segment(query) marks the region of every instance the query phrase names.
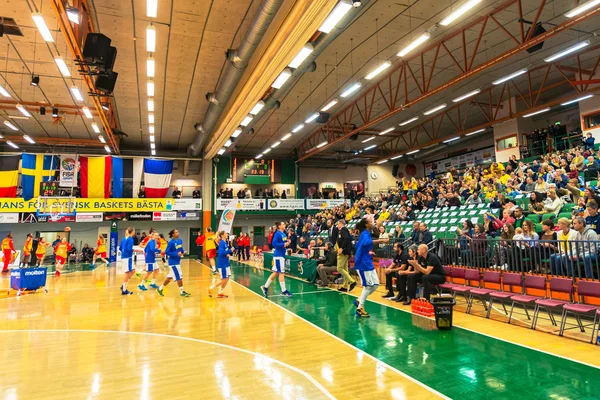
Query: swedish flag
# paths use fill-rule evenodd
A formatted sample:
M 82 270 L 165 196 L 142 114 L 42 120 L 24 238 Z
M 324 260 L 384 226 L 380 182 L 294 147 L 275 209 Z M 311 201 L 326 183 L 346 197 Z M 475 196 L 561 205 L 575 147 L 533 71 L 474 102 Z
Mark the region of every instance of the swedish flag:
M 59 157 L 57 156 L 38 154 L 24 154 L 22 156 L 22 165 L 21 169 L 22 179 L 23 197 L 27 200 L 39 197 L 40 189 L 40 183 L 54 180 L 56 170 L 59 163 Z

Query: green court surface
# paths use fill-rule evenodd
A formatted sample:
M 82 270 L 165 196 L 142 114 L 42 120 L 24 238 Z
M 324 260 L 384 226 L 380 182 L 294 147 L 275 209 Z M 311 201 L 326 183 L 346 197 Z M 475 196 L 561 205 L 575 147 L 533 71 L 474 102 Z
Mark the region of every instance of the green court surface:
M 372 316 L 368 319 L 359 319 L 354 316 L 354 297 L 328 289 L 317 292 L 316 286 L 294 279 L 286 279 L 287 288 L 295 295 L 290 299 L 281 297 L 278 283 L 273 283 L 270 289 L 270 300 L 339 338 L 448 397 L 458 399 L 600 399 L 600 369 L 589 366 L 455 327 L 450 331 L 439 331 L 433 328 L 431 321 L 394 308 L 371 302 L 367 303 L 366 309 Z M 234 281 L 261 295 L 260 285 L 264 284 L 269 272 L 232 262 Z M 361 294 L 358 287 L 354 294 Z

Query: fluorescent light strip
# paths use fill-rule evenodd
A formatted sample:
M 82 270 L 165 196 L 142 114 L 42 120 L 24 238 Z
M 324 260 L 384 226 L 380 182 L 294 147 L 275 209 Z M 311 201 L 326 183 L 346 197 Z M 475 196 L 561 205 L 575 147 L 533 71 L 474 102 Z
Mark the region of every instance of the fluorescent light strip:
M 585 96 L 568 101 L 564 103 L 561 103 L 561 106 L 565 106 L 571 104 L 587 99 L 588 99 L 595 96 L 592 94 Z
M 319 117 L 319 113 L 316 113 L 312 114 L 306 121 L 305 119 L 305 123 L 310 123 Z
M 23 135 L 23 137 L 25 140 L 31 144 L 35 144 L 36 142 L 35 143 L 34 139 L 27 135 Z
M 262 154 L 260 154 L 256 156 L 256 159 L 260 159 L 265 155 Z
M 324 107 L 320 110 L 324 112 L 328 110 L 334 106 L 338 103 L 338 100 L 336 99 L 334 99 Z
M 374 70 L 368 74 L 365 78 L 368 80 L 370 80 L 391 66 L 391 62 L 387 61 L 380 65 Z
M 151 56 L 146 59 L 147 75 L 147 77 L 152 78 L 155 76 L 155 59 Z
M 352 3 L 348 0 L 342 0 L 337 4 L 320 27 L 318 30 L 324 33 L 330 33 L 333 29 L 345 15 L 349 12 L 352 7 Z
M 307 43 L 294 58 L 288 65 L 291 68 L 298 68 L 306 59 L 313 52 L 314 48 L 312 44 L 308 43 Z
M 362 143 L 366 143 L 370 141 L 375 139 L 374 135 L 373 137 L 368 138 L 362 141 Z
M 95 133 L 100 133 L 100 130 L 97 124 L 95 122 L 91 124 L 92 128 L 93 129 Z
M 586 40 L 568 48 L 549 57 L 543 60 L 546 62 L 551 62 L 574 52 L 590 45 L 590 41 Z
M 282 142 L 286 140 L 292 136 L 292 135 L 293 134 L 289 133 L 287 134 L 281 138 L 281 140 Z
M 485 129 L 480 129 L 473 132 L 471 132 L 465 135 L 466 136 L 470 136 L 474 135 L 478 133 L 484 132 L 487 129 L 483 128 Z
M 482 91 L 479 89 L 475 89 L 477 90 L 474 90 L 452 100 L 452 101 L 456 103 L 473 96 L 478 94 Z
M 590 9 L 595 6 L 600 4 L 600 0 L 591 0 L 577 7 L 565 14 L 566 17 L 570 18 L 578 15 Z
M 409 53 L 417 47 L 425 42 L 431 38 L 431 35 L 427 32 L 420 36 L 408 45 L 402 49 L 398 54 L 397 52 L 397 56 L 402 57 L 406 56 Z
M 159 0 L 147 0 L 147 17 L 152 18 L 157 18 L 158 1 Z
M 262 154 L 266 154 L 271 151 L 271 148 L 268 148 L 264 150 Z
M 447 104 L 445 103 L 441 105 L 427 111 L 422 114 L 426 115 L 429 115 L 443 109 L 447 107 Z
M 280 89 L 283 85 L 289 78 L 292 74 L 291 70 L 289 68 L 285 68 L 276 79 L 271 86 L 276 89 Z
M 233 142 L 229 139 L 225 142 L 224 147 L 228 147 L 227 148 L 231 146 Z
M 0 86 L 0 94 L 2 94 L 2 96 L 10 98 L 11 96 L 7 90 L 1 85 Z
M 385 163 L 389 161 L 388 159 L 384 159 L 386 160 L 382 160 L 378 162 L 375 163 L 377 164 L 381 164 Z
M 82 107 L 82 111 L 85 116 L 89 119 L 93 119 L 93 116 L 90 110 L 87 106 L 83 106 L 85 107 Z
M 321 148 L 328 144 L 328 143 L 329 142 L 326 141 L 322 142 L 316 146 L 317 149 Z
M 221 148 L 218 152 L 218 155 L 222 155 L 224 154 L 226 150 L 225 148 Z
M 350 96 L 353 93 L 358 90 L 361 86 L 362 85 L 358 82 L 357 82 L 344 91 L 340 96 L 343 98 Z
M 99 141 L 104 144 L 106 143 L 106 142 L 103 136 L 99 136 Z
M 369 146 L 365 148 L 364 147 L 364 151 L 367 151 L 377 147 L 377 145 L 373 145 Z
M 155 132 L 155 126 L 154 124 L 150 124 L 149 127 L 149 132 L 150 134 L 154 134 Z
M 18 131 L 19 130 L 15 125 L 10 122 L 6 120 L 5 119 L 4 123 L 7 127 L 15 131 Z
M 154 112 L 154 105 L 155 107 L 154 101 L 151 97 L 147 102 L 148 111 L 150 112 Z
M 481 0 L 469 0 L 441 21 L 439 25 L 445 26 L 449 25 L 464 14 L 481 2 Z
M 150 143 L 150 147 L 153 151 L 156 147 L 156 144 L 153 142 Z
M 70 88 L 70 90 L 75 99 L 80 102 L 84 101 L 83 97 L 78 87 L 74 86 Z
M 157 35 L 156 28 L 152 25 L 148 25 L 146 29 L 146 48 L 148 52 L 153 53 L 155 52 L 156 48 L 156 33 Z
M 151 155 L 154 156 L 156 155 L 156 151 L 155 150 L 151 150 Z
M 111 153 L 111 150 L 109 146 L 107 145 L 105 145 L 104 148 L 107 153 Z
M 256 115 L 263 109 L 265 105 L 264 101 L 260 100 L 252 109 L 249 114 Z
M 232 137 L 236 138 L 242 133 L 242 129 L 239 128 L 237 129 L 233 132 Z
M 458 137 L 453 138 L 443 141 L 443 143 L 450 143 L 460 139 L 460 136 Z
M 253 116 L 249 114 L 249 115 L 246 116 L 240 124 L 240 125 L 244 126 L 248 126 L 252 120 L 253 118 Z
M 150 112 L 148 115 L 148 120 L 149 124 L 154 124 L 155 120 L 155 118 L 154 113 Z
M 151 79 L 150 78 L 147 82 L 147 94 L 149 97 L 153 97 L 155 93 L 155 85 L 153 80 Z
M 381 136 L 393 131 L 396 128 L 392 127 L 390 128 L 389 128 L 379 133 L 379 136 Z
M 271 147 L 272 149 L 275 148 L 281 144 L 281 141 L 278 141 L 274 143 Z
M 399 124 L 399 126 L 404 126 L 413 122 L 419 119 L 417 118 L 419 117 L 414 117 Z
M 400 158 L 404 156 L 403 155 L 400 155 L 390 158 L 390 160 L 395 160 Z
M 492 82 L 493 85 L 497 85 L 505 82 L 523 74 L 527 72 L 527 68 L 524 68 L 504 77 Z
M 535 112 L 524 115 L 523 114 L 523 118 L 530 117 L 538 114 L 545 113 L 545 112 L 550 111 L 551 108 L 546 108 Z
M 26 117 L 31 117 L 31 115 L 28 111 L 23 105 L 19 104 L 17 104 L 16 107 L 21 113 L 22 114 Z
M 6 144 L 7 144 L 11 147 L 17 149 L 20 147 L 11 141 L 7 141 Z
M 150 134 L 149 139 L 151 143 L 155 142 L 155 137 L 154 135 L 151 135 Z
M 62 57 L 55 57 L 54 60 L 61 73 L 63 76 L 67 77 L 71 76 L 71 75 L 70 71 Z
M 292 128 L 292 133 L 296 133 L 303 129 L 304 128 L 304 124 L 301 124 L 297 126 L 293 129 Z
M 43 39 L 47 42 L 54 42 L 54 39 L 41 13 L 32 13 L 32 18 L 38 29 Z
M 414 154 L 420 151 L 420 149 L 416 149 L 418 150 L 414 150 L 410 152 L 406 153 L 406 155 L 409 155 Z

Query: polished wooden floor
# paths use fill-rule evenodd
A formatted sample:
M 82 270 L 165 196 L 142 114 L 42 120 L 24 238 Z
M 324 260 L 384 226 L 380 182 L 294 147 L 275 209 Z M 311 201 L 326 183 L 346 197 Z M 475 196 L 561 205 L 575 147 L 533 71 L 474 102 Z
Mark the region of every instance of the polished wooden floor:
M 141 292 L 135 287 L 140 280 L 134 278 L 130 286 L 135 295 L 122 297 L 119 290 L 121 279 L 112 268 L 100 267 L 92 271 L 76 272 L 48 278 L 48 293 L 5 296 L 10 282 L 7 276 L 0 278 L 0 339 L 2 346 L 0 353 L 0 399 L 94 399 L 98 398 L 189 399 L 368 399 L 429 399 L 438 397 L 435 391 L 318 328 L 238 283 L 231 283 L 227 289 L 228 299 L 210 299 L 205 291 L 213 279 L 208 269 L 192 260 L 183 264 L 185 288 L 193 297 L 181 298 L 175 285 L 171 285 L 165 297 L 161 299 L 155 291 Z

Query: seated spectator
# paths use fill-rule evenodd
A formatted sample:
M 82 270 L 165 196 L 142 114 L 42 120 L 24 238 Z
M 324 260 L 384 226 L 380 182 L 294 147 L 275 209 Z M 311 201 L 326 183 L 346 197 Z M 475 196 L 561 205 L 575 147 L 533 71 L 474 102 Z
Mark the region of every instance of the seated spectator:
M 581 272 L 577 271 L 580 278 L 594 278 L 594 272 L 592 266 L 592 262 L 598 270 L 597 257 L 597 249 L 598 235 L 592 227 L 587 226 L 584 217 L 576 217 L 573 221 L 573 227 L 576 232 L 575 240 L 580 242 L 576 244 L 577 252 L 577 256 L 573 260 L 584 259 L 585 276 L 580 276 Z M 599 272 L 600 271 L 595 271 L 597 277 Z
M 547 213 L 553 213 L 557 217 L 563 205 L 562 201 L 557 194 L 555 189 L 551 189 L 548 191 L 548 195 L 544 205 L 544 211 Z
M 584 178 L 586 181 L 589 180 L 597 180 L 598 178 L 598 173 L 600 168 L 597 161 L 595 160 L 593 156 L 589 156 L 587 160 L 587 165 L 583 168 L 584 174 Z
M 419 229 L 418 238 L 416 244 L 421 245 L 419 244 L 423 244 L 427 245 L 433 241 L 433 237 L 432 233 L 428 230 L 427 224 L 426 224 L 422 222 L 419 225 Z
M 199 187 L 196 187 L 192 194 L 192 198 L 196 199 L 200 199 L 201 197 L 201 192 Z
M 389 239 L 389 236 L 384 226 L 380 226 L 379 229 L 379 234 L 378 238 L 381 239 Z M 387 244 L 385 243 L 380 243 L 379 247 L 384 248 Z
M 537 192 L 532 192 L 530 196 L 530 200 L 528 206 L 528 210 L 533 213 L 538 214 L 542 214 L 545 212 L 544 209 L 544 199 L 542 194 Z
M 337 252 L 333 249 L 333 245 L 328 242 L 325 245 L 325 262 L 317 264 L 317 272 L 319 276 L 321 281 L 318 285 L 320 287 L 328 287 L 329 283 L 328 274 L 332 274 L 332 273 L 337 271 Z
M 406 299 L 406 293 L 407 275 L 397 273 L 400 271 L 404 271 L 408 269 L 408 261 L 409 257 L 404 250 L 404 246 L 397 242 L 394 246 L 394 256 L 392 264 L 385 270 L 386 278 L 386 285 L 387 293 L 381 297 L 398 302 L 404 302 Z M 393 279 L 396 278 L 396 289 L 398 293 L 397 295 L 394 294 L 393 285 Z
M 539 176 L 536 182 L 535 188 L 535 192 L 542 193 L 546 193 L 548 189 L 547 183 L 545 181 L 542 175 L 539 175 Z
M 404 235 L 402 227 L 400 225 L 396 225 L 394 230 L 392 233 L 390 238 L 391 238 L 397 241 L 401 241 L 405 240 L 405 235 Z
M 591 201 L 587 203 L 585 217 L 586 226 L 594 230 L 598 234 L 600 234 L 600 215 L 598 212 L 599 205 L 595 201 Z
M 386 221 L 388 220 L 390 215 L 385 206 L 381 208 L 381 211 L 377 219 L 377 221 Z
M 179 187 L 174 187 L 172 194 L 172 198 L 176 199 L 180 199 L 182 196 L 181 191 L 177 188 Z
M 477 205 L 482 203 L 482 201 L 477 191 L 474 191 L 473 194 L 469 195 L 465 202 L 465 205 L 473 205 L 473 204 Z
M 417 283 L 423 283 L 423 298 L 429 302 L 431 290 L 433 285 L 441 284 L 445 282 L 446 278 L 445 271 L 442 266 L 441 260 L 433 252 L 429 252 L 427 245 L 423 244 L 418 246 L 418 260 L 408 260 L 409 265 L 413 267 L 415 273 L 409 275 L 408 280 L 408 285 L 407 298 L 403 305 L 410 305 L 412 299 L 416 298 Z
M 90 247 L 87 243 L 85 243 L 81 251 L 81 259 L 83 263 L 92 263 L 94 256 L 94 249 Z
M 590 202 L 591 201 L 595 201 L 597 205 L 598 203 L 600 206 L 600 196 L 596 195 L 592 188 L 588 187 L 587 186 L 584 190 L 584 195 L 586 202 L 586 204 Z

